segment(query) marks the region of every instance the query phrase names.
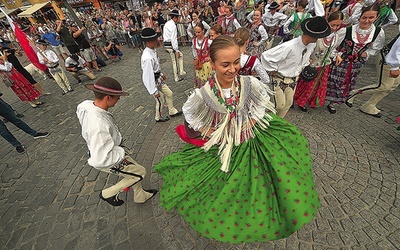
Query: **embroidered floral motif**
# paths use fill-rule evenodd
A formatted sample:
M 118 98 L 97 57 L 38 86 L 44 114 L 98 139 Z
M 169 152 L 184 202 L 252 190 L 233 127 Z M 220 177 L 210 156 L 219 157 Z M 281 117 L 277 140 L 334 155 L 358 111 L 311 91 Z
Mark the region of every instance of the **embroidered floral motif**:
M 236 115 L 236 111 L 237 105 L 239 102 L 239 97 L 241 89 L 241 85 L 239 80 L 236 77 L 233 83 L 234 92 L 232 96 L 228 98 L 224 98 L 222 95 L 220 90 L 216 87 L 214 76 L 209 79 L 209 84 L 211 89 L 217 98 L 219 103 L 225 106 L 228 110 L 230 114 L 230 119 L 234 118 Z

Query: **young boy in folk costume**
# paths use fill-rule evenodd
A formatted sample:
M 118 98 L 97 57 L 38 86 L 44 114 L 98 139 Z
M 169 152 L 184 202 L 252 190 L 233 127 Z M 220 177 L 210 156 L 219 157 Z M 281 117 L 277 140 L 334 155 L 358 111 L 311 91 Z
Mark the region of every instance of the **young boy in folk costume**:
M 172 117 L 181 115 L 183 111 L 178 111 L 173 104 L 173 93 L 165 82 L 166 76 L 161 72 L 161 68 L 156 50 L 158 43 L 158 38 L 160 34 L 158 34 L 151 28 L 144 28 L 141 33 L 141 39 L 145 42 L 146 48 L 145 48 L 141 57 L 141 67 L 143 72 L 142 77 L 143 83 L 148 91 L 150 95 L 154 96 L 156 103 L 156 109 L 155 118 L 156 122 L 165 122 L 169 120 L 168 116 L 163 116 L 162 110 L 164 106 L 164 97 L 168 106 L 169 116 Z
M 310 56 L 316 46 L 315 42 L 319 39 L 327 36 L 332 32 L 327 22 L 324 18 L 317 16 L 317 17 L 306 19 L 302 24 L 303 35 L 281 44 L 264 52 L 261 56 L 261 62 L 268 72 L 270 72 L 271 81 L 274 86 L 277 115 L 283 118 L 293 103 L 293 98 L 297 80 L 298 77 L 301 72 L 309 63 Z
M 307 0 L 299 0 L 297 8 L 297 12 L 290 16 L 291 17 L 287 20 L 283 26 L 283 30 L 286 35 L 286 36 L 283 41 L 287 41 L 291 39 L 302 35 L 301 24 L 304 20 L 310 18 L 312 14 L 304 12 L 307 5 Z
M 63 90 L 62 95 L 64 95 L 69 92 L 72 92 L 73 90 L 66 75 L 64 70 L 63 70 L 59 64 L 59 58 L 54 51 L 47 49 L 47 43 L 43 40 L 38 40 L 36 43 L 38 44 L 40 51 L 36 52 L 40 63 L 44 64 L 48 67 L 51 74 L 56 82 L 62 90 Z
M 287 19 L 287 16 L 281 13 L 277 12 L 278 7 L 279 9 L 279 4 L 276 3 L 276 2 L 272 2 L 274 3 L 271 3 L 269 7 L 268 6 L 269 11 L 264 13 L 265 14 L 261 17 L 264 23 L 269 38 L 267 42 L 266 49 L 267 49 L 271 48 L 273 44 L 274 38 L 278 33 L 279 28 L 280 28 L 282 23 Z

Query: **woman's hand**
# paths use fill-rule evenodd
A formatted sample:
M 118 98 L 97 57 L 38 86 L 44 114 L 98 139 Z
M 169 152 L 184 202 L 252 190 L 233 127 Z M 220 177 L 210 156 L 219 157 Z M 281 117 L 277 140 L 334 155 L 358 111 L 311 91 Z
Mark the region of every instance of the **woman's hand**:
M 199 129 L 199 130 L 203 137 L 207 138 L 207 139 L 211 137 L 212 133 L 216 130 L 215 127 L 211 127 L 208 131 L 205 131 L 205 130 L 203 127 Z
M 366 57 L 367 59 L 368 54 L 364 51 L 361 55 L 361 57 L 365 59 Z
M 339 65 L 343 60 L 343 58 L 339 55 L 337 55 L 336 60 L 336 65 Z

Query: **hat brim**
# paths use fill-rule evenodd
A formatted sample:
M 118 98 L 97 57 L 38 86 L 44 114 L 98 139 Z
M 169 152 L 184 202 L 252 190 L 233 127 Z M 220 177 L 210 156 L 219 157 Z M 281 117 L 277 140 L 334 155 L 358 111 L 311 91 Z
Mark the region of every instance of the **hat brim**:
M 94 84 L 85 84 L 85 87 L 90 90 L 96 92 L 108 95 L 115 96 L 128 96 L 129 94 L 129 93 L 122 91 L 122 92 L 117 94 L 115 93 L 104 91 L 97 89 L 94 87 Z
M 304 20 L 301 25 L 301 29 L 303 32 L 303 34 L 314 38 L 322 38 L 326 37 L 331 34 L 331 29 L 329 25 L 326 25 L 326 29 L 324 31 L 318 32 L 312 31 L 307 28 L 307 24 L 313 19 L 311 18 L 307 18 L 309 19 Z
M 182 15 L 178 13 L 171 13 L 173 12 L 169 13 L 169 16 L 174 17 L 172 16 L 177 16 L 178 17 Z
M 271 10 L 272 9 L 276 9 L 280 7 L 277 3 L 276 5 L 271 5 L 267 8 Z
M 147 37 L 143 37 L 141 34 L 141 40 L 145 42 L 147 41 L 158 40 L 156 39 L 162 35 L 160 33 L 156 33 L 156 34 L 155 36 Z

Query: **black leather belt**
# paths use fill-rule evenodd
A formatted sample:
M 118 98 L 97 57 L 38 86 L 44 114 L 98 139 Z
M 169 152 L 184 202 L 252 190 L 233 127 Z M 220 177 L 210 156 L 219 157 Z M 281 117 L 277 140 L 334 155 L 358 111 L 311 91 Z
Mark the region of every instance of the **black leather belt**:
M 164 46 L 172 46 L 172 43 L 170 42 L 164 42 Z
M 48 68 L 52 69 L 55 68 L 56 68 L 60 65 L 58 63 L 56 64 L 55 65 L 50 67 L 49 65 Z

